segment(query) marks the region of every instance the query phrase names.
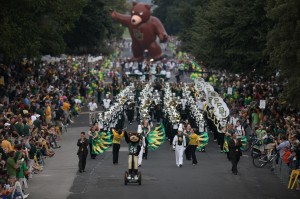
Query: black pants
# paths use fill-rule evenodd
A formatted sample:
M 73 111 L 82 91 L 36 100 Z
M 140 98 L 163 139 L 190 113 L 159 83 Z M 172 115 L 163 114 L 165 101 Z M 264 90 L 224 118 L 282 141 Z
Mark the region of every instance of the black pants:
M 87 155 L 88 155 L 87 151 L 86 153 L 79 152 L 81 153 L 78 153 L 79 162 L 78 165 L 80 171 L 81 171 L 85 170 Z
M 224 138 L 225 134 L 223 133 L 219 133 L 218 138 L 218 145 L 220 145 L 220 150 L 223 150 L 224 144 Z
M 218 140 L 219 134 L 221 134 L 217 131 L 216 127 L 212 127 L 212 129 L 214 136 L 214 140 Z
M 192 162 L 193 164 L 197 164 L 197 160 L 195 152 L 196 152 L 197 145 L 190 145 L 191 154 L 192 158 Z
M 234 173 L 238 173 L 237 166 L 240 159 L 240 155 L 238 154 L 231 156 L 232 168 L 232 172 Z
M 128 120 L 131 124 L 132 123 L 134 119 L 134 110 L 128 110 L 127 112 Z
M 90 153 L 90 157 L 93 159 L 95 159 L 97 155 L 92 153 L 92 143 L 89 143 Z
M 186 150 L 185 148 L 185 152 L 186 160 L 191 160 L 191 149 L 190 145 L 187 145 Z
M 143 154 L 143 158 L 146 159 L 147 159 L 148 151 L 148 145 L 149 143 L 146 137 L 145 140 L 145 152 Z
M 120 144 L 113 143 L 113 152 L 112 150 L 113 156 L 113 164 L 118 164 L 118 158 L 120 146 Z

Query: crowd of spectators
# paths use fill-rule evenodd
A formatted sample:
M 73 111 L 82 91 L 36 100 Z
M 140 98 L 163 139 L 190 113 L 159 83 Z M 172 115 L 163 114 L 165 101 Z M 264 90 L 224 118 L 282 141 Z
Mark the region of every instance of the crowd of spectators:
M 80 110 L 84 103 L 92 96 L 98 96 L 98 101 L 101 101 L 102 91 L 111 87 L 103 84 L 103 70 L 99 70 L 106 60 L 98 61 L 97 66 L 92 68 L 84 57 L 79 57 L 73 58 L 69 58 L 52 63 L 42 62 L 38 64 L 25 60 L 9 66 L 2 64 L 0 66 L 0 138 L 0 197 L 4 198 L 8 196 L 12 198 L 16 196 L 16 183 L 21 186 L 23 190 L 28 187 L 28 182 L 36 174 L 40 173 L 43 169 L 44 159 L 53 157 L 60 147 L 59 143 L 62 139 L 62 134 L 70 124 L 74 122 L 74 118 L 78 116 Z M 29 196 L 20 191 L 24 198 Z M 15 192 L 13 197 L 11 192 Z M 95 72 L 97 68 L 99 72 Z
M 261 140 L 261 145 L 273 143 L 272 145 L 274 152 L 279 154 L 279 157 L 275 163 L 281 162 L 289 167 L 290 171 L 294 169 L 300 169 L 300 111 L 290 105 L 288 101 L 281 100 L 280 95 L 285 94 L 283 93 L 284 85 L 279 79 L 279 74 L 275 74 L 270 77 L 263 77 L 252 74 L 245 75 L 235 74 L 229 74 L 223 71 L 222 73 L 212 71 L 216 74 L 205 77 L 207 80 L 211 82 L 219 93 L 223 95 L 225 101 L 230 109 L 231 113 L 229 123 L 233 124 L 236 129 L 239 123 L 241 123 L 246 132 L 246 135 L 251 137 L 255 136 Z

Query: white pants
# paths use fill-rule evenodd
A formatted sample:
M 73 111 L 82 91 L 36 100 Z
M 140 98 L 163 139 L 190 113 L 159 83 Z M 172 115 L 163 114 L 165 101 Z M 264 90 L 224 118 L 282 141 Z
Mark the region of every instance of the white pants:
M 176 165 L 178 166 L 183 164 L 183 155 L 184 149 L 183 145 L 176 145 L 175 150 Z
M 25 177 L 23 178 L 19 178 L 18 181 L 20 182 L 21 186 L 25 186 L 23 187 L 27 189 L 28 187 L 27 181 Z
M 28 175 L 32 175 L 34 162 L 34 159 L 29 159 L 29 172 L 30 174 Z
M 24 194 L 22 188 L 22 186 L 19 181 L 16 181 L 15 185 L 14 186 L 14 190 L 12 195 L 14 195 L 15 191 L 17 191 L 22 194 L 22 198 L 24 198 Z
M 144 145 L 145 147 L 145 138 L 143 138 L 143 139 L 140 152 L 139 151 L 138 161 L 138 165 L 142 165 L 143 154 L 145 149 Z

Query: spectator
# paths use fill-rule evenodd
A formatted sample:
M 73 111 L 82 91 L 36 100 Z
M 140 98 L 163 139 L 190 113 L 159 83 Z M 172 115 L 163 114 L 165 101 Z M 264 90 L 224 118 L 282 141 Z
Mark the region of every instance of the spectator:
M 7 134 L 4 138 L 4 139 L 1 144 L 1 146 L 6 153 L 9 153 L 13 149 L 11 144 L 8 140 L 8 137 Z
M 275 141 L 276 147 L 277 150 L 280 155 L 281 159 L 282 158 L 284 154 L 286 149 L 289 148 L 290 148 L 290 144 L 285 135 L 284 135 L 278 140 L 280 141 Z

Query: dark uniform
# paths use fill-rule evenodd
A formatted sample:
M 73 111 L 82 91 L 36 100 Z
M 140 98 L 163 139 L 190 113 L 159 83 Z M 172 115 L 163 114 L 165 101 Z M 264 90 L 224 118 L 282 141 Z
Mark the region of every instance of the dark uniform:
M 87 156 L 88 154 L 88 150 L 89 140 L 85 138 L 82 140 L 83 139 L 78 139 L 77 145 L 79 148 L 77 153 L 79 160 L 78 167 L 79 165 L 79 171 L 81 172 L 85 170 Z

